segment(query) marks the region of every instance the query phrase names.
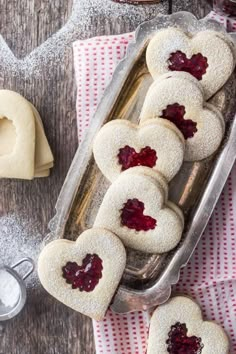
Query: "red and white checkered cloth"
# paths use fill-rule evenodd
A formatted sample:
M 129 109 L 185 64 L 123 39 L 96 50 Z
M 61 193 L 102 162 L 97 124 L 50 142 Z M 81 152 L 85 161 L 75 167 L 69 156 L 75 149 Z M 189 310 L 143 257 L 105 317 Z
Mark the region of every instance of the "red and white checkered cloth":
M 231 342 L 231 353 L 236 353 L 236 166 L 234 166 L 224 190 L 201 240 L 195 252 L 187 266 L 182 270 L 180 280 L 173 290 L 179 292 L 190 295 L 198 301 L 202 308 L 204 316 L 210 320 L 214 320 L 223 326 L 229 335 Z M 77 85 L 78 86 L 77 103 L 78 133 L 80 142 L 89 125 L 104 90 L 107 85 L 118 62 L 124 57 L 128 43 L 134 38 L 133 33 L 116 36 L 97 37 L 84 41 L 78 41 L 74 43 L 74 61 Z M 148 334 L 149 314 L 144 312 L 140 312 L 122 315 L 114 314 L 109 310 L 104 320 L 100 322 L 93 321 L 96 350 L 97 354 L 145 354 Z M 222 23 L 228 28 L 236 30 L 236 21 L 211 12 L 210 17 Z

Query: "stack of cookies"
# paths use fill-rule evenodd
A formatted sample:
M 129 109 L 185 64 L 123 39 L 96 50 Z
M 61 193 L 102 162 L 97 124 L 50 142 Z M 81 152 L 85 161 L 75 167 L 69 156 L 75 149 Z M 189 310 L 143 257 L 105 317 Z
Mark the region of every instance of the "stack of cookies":
M 25 179 L 30 180 L 36 177 L 46 177 L 50 175 L 50 170 L 53 166 L 53 156 L 45 134 L 41 118 L 38 112 L 34 106 L 18 93 L 7 90 L 0 90 L 0 128 L 1 132 L 0 147 L 0 178 L 8 178 Z

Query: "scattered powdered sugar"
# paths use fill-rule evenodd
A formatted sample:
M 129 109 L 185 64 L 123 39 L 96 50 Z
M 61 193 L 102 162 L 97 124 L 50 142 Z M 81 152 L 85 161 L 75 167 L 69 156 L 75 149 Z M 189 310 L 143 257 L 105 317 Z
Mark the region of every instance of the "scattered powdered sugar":
M 167 14 L 169 5 L 167 0 L 161 2 L 157 4 L 150 5 L 139 5 L 139 6 L 115 2 L 111 0 L 74 0 L 73 6 L 71 11 L 71 15 L 65 24 L 61 29 L 50 37 L 23 59 L 17 59 L 6 43 L 3 37 L 0 34 L 0 70 L 7 71 L 12 75 L 27 78 L 33 75 L 34 78 L 40 77 L 41 73 L 48 65 L 52 66 L 56 66 L 64 60 L 72 57 L 71 50 L 71 45 L 75 40 L 88 38 L 89 33 L 91 36 L 91 30 L 94 26 L 94 20 L 96 17 L 96 23 L 99 29 L 98 35 L 106 34 L 110 34 L 115 23 L 116 34 L 124 33 L 124 28 L 129 28 L 129 31 L 134 31 L 138 25 L 145 21 L 155 18 L 159 14 Z M 176 0 L 173 6 L 173 12 L 181 10 L 199 12 L 191 0 L 186 1 Z M 52 69 L 48 71 L 49 76 L 52 71 Z
M 42 237 L 37 230 L 33 230 L 33 227 L 31 223 L 21 216 L 13 214 L 0 217 L 0 263 L 6 265 L 11 266 L 21 259 L 25 257 L 29 257 L 33 259 L 36 264 L 37 260 L 41 247 Z M 37 275 L 35 271 L 26 281 L 28 286 L 32 287 L 38 284 Z M 19 271 L 22 276 L 27 270 L 22 267 L 19 267 Z
M 122 23 L 128 23 L 130 30 L 134 30 L 141 22 L 153 18 L 158 14 L 163 13 L 167 13 L 168 9 L 168 0 L 155 5 L 135 6 L 117 3 L 110 0 L 74 0 L 74 4 L 72 9 L 71 16 L 63 27 L 23 59 L 17 59 L 12 52 L 1 35 L 0 36 L 0 69 L 9 71 L 13 75 L 28 77 L 32 75 L 35 77 L 39 76 L 43 69 L 49 65 L 56 65 L 61 62 L 64 56 L 71 47 L 72 42 L 78 39 L 83 39 L 87 38 L 93 26 L 93 20 L 96 16 L 96 23 L 101 18 L 99 25 L 99 34 L 107 34 L 107 27 L 109 31 L 115 19 L 117 25 L 116 28 L 119 33 L 123 33 Z M 71 53 L 69 50 L 68 54 L 71 58 Z

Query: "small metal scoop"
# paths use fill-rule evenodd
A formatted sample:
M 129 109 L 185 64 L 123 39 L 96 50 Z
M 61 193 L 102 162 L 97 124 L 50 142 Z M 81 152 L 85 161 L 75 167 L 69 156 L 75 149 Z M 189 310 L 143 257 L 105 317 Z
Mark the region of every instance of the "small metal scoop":
M 24 281 L 34 270 L 34 261 L 30 258 L 23 258 L 18 262 L 11 267 L 3 265 L 4 266 L 0 265 L 0 321 L 4 321 L 12 318 L 16 316 L 23 308 L 25 304 L 27 295 L 26 294 L 26 285 Z M 25 263 L 29 263 L 30 267 L 28 271 L 22 276 L 14 269 Z

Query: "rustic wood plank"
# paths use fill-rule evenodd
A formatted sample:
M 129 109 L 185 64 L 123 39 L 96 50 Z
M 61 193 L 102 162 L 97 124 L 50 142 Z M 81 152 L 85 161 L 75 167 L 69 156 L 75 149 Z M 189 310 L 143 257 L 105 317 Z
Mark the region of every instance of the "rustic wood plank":
M 76 114 L 75 109 L 75 97 L 76 89 L 73 74 L 72 55 L 71 48 L 69 46 L 60 66 L 50 67 L 42 73 L 41 77 L 13 77 L 10 71 L 0 72 L 0 87 L 16 90 L 30 100 L 39 110 L 43 119 L 48 138 L 54 153 L 56 164 L 51 177 L 46 179 L 27 182 L 0 180 L 0 215 L 15 212 L 28 217 L 28 221 L 33 224 L 42 235 L 46 234 L 48 222 L 54 213 L 54 207 L 56 200 L 77 146 Z M 13 320 L 0 324 L 0 354 L 94 354 L 93 334 L 90 320 L 85 317 L 74 312 L 57 302 L 51 297 L 40 286 L 30 290 L 27 305 L 21 314 Z M 19 59 L 24 57 L 58 30 L 66 21 L 71 12 L 72 0 L 65 1 L 61 0 L 0 0 L 0 32 L 14 53 Z M 139 23 L 155 16 L 158 12 L 158 7 L 140 7 L 140 16 L 133 18 L 129 16 L 117 17 L 116 21 L 102 12 L 102 0 L 99 14 L 91 8 L 90 16 L 83 28 L 78 28 L 78 37 L 84 38 L 97 35 L 121 33 L 134 30 Z M 174 9 L 191 10 L 201 17 L 210 10 L 208 4 L 195 0 L 190 1 L 173 1 Z

